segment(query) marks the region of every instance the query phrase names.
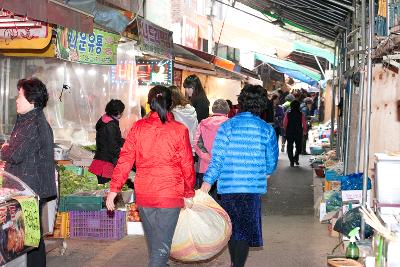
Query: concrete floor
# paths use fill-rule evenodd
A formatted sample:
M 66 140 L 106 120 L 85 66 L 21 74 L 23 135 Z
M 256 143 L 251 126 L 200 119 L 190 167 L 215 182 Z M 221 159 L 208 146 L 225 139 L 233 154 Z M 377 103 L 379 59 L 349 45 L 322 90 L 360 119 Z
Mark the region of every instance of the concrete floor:
M 314 217 L 313 203 L 312 170 L 308 165 L 308 156 L 303 156 L 300 160 L 300 167 L 290 168 L 286 153 L 281 153 L 277 170 L 268 182 L 268 193 L 263 199 L 263 225 L 264 245 L 263 249 L 251 249 L 246 266 L 253 267 L 319 267 L 326 266 L 326 255 L 337 245 L 337 239 L 329 237 L 327 226 L 319 223 L 318 219 Z M 47 260 L 50 267 L 71 266 L 133 266 L 137 267 L 146 266 L 147 258 L 147 251 L 144 237 L 138 236 L 128 236 L 116 242 L 108 242 L 73 240 L 67 240 L 68 247 L 65 254 L 61 256 L 57 248 L 48 254 Z M 170 267 L 209 266 L 229 266 L 229 252 L 225 249 L 222 253 L 210 261 L 202 263 L 188 264 L 170 261 Z

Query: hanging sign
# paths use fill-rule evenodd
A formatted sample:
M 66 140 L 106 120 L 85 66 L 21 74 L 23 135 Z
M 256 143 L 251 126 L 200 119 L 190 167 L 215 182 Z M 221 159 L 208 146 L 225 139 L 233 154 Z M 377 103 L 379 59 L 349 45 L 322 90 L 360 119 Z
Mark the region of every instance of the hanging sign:
M 158 26 L 144 19 L 138 17 L 137 20 L 138 31 L 139 41 L 139 47 L 143 52 L 147 52 L 164 57 L 171 59 L 173 58 L 173 43 L 172 32 L 168 30 Z
M 136 62 L 137 77 L 139 85 L 172 85 L 173 80 L 172 69 L 172 60 L 141 60 Z
M 183 17 L 182 36 L 182 43 L 184 46 L 192 48 L 197 50 L 198 48 L 198 37 L 199 39 L 198 30 L 198 26 L 194 21 L 189 18 L 185 16 Z
M 114 34 L 96 29 L 94 29 L 92 34 L 85 33 L 76 31 L 72 29 L 59 27 L 57 30 L 57 57 L 63 59 L 75 62 L 90 64 L 109 65 L 115 65 L 117 61 L 117 48 L 120 37 L 119 35 Z

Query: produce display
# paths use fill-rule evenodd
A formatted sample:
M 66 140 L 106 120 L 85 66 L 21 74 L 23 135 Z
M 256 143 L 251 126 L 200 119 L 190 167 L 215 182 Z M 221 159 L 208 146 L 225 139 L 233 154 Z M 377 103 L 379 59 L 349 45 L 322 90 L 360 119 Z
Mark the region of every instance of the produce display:
M 80 175 L 75 172 L 71 170 L 67 170 L 64 166 L 60 166 L 59 169 L 60 191 L 60 196 L 65 196 L 79 192 L 86 191 L 92 191 L 96 190 L 107 189 L 109 185 L 98 185 L 96 176 L 90 173 L 84 173 Z
M 138 222 L 142 221 L 140 219 L 139 211 L 137 205 L 134 203 L 132 203 L 127 205 L 127 221 L 130 222 Z

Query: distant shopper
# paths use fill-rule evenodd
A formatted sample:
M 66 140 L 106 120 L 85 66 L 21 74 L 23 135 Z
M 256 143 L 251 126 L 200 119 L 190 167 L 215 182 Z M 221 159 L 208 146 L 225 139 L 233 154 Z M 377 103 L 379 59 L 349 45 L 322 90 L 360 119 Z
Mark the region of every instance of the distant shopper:
M 301 154 L 306 155 L 310 154 L 306 152 L 306 146 L 308 138 L 308 133 L 311 128 L 312 119 L 314 118 L 314 102 L 312 98 L 308 97 L 306 97 L 303 101 L 304 105 L 301 110 L 305 117 L 307 125 L 307 132 L 303 137 L 302 146 L 302 150 Z
M 283 123 L 286 135 L 287 143 L 287 151 L 290 162 L 290 166 L 294 168 L 294 164 L 299 165 L 299 156 L 301 152 L 302 146 L 303 135 L 307 134 L 307 124 L 304 115 L 300 110 L 300 101 L 295 100 L 290 103 L 290 111 L 286 115 Z M 294 142 L 296 146 L 296 150 L 293 156 L 293 146 Z
M 237 105 L 233 105 L 232 101 L 228 99 L 226 99 L 227 104 L 228 102 L 229 108 L 230 109 L 228 114 L 228 118 L 231 118 L 237 114 L 238 110 L 236 106 Z
M 229 119 L 228 118 L 227 115 L 230 109 L 228 104 L 226 100 L 221 99 L 217 99 L 213 104 L 212 109 L 213 114 L 212 116 L 201 121 L 195 135 L 194 142 L 194 146 L 196 153 L 199 157 L 199 172 L 197 176 L 200 178 L 196 182 L 200 187 L 203 181 L 203 177 L 208 167 L 209 163 L 211 159 L 211 153 L 215 137 L 218 129 L 222 123 Z M 213 186 L 210 193 L 213 198 L 217 200 L 216 185 Z
M 210 104 L 200 80 L 197 75 L 189 75 L 184 81 L 183 86 L 185 89 L 186 95 L 189 99 L 190 100 L 192 105 L 195 109 L 197 114 L 197 118 L 199 123 L 204 119 L 208 117 L 209 115 L 209 108 Z
M 249 85 L 243 88 L 238 98 L 240 113 L 225 122 L 219 128 L 213 146 L 211 161 L 205 174 L 201 190 L 208 193 L 213 184 L 218 180 L 217 189 L 221 198 L 220 203 L 230 216 L 232 224 L 232 234 L 228 244 L 232 266 L 239 267 L 244 266 L 248 255 L 249 247 L 259 247 L 263 245 L 261 216 L 261 195 L 266 193 L 267 185 L 267 177 L 275 170 L 278 157 L 278 148 L 275 133 L 273 127 L 260 118 L 264 108 L 267 97 L 266 90 L 260 86 Z
M 187 100 L 181 92 L 180 89 L 175 86 L 170 86 L 172 102 L 171 111 L 174 116 L 175 120 L 184 124 L 188 128 L 189 132 L 189 136 L 192 147 L 193 154 L 194 156 L 194 147 L 193 142 L 196 130 L 197 130 L 198 124 L 197 116 L 195 108 L 191 105 L 189 100 Z
M 291 94 L 289 94 L 285 97 L 285 101 L 282 105 L 283 108 L 285 113 L 289 112 L 290 108 L 290 104 L 294 99 L 295 101 L 295 96 Z M 285 151 L 286 139 L 286 135 L 284 127 L 282 130 L 281 153 Z
M 285 114 L 283 107 L 280 105 L 279 104 L 279 96 L 276 94 L 274 94 L 271 99 L 272 103 L 273 103 L 274 117 L 274 127 L 277 139 L 278 144 L 279 142 L 279 136 L 281 136 L 283 132 L 283 121 Z
M 96 150 L 93 161 L 89 168 L 89 171 L 97 176 L 98 182 L 100 184 L 104 184 L 110 181 L 114 167 L 116 164 L 119 156 L 120 150 L 125 140 L 122 138 L 119 124 L 119 120 L 121 119 L 125 106 L 121 100 L 115 99 L 111 99 L 107 104 L 105 108 L 105 113 L 97 122 L 95 127 L 96 131 Z
M 149 261 L 148 266 L 167 266 L 172 241 L 181 207 L 191 208 L 195 181 L 192 152 L 187 128 L 182 124 L 175 121 L 170 109 L 172 102 L 170 89 L 159 85 L 152 88 L 148 95 L 148 100 L 151 110 L 150 114 L 134 124 L 121 150 L 120 157 L 114 170 L 110 187 L 110 192 L 107 197 L 106 205 L 109 210 L 115 210 L 114 199 L 123 186 L 134 163 L 136 164 L 135 189 L 135 199 L 138 206 L 148 246 Z
M 21 179 L 25 183 L 40 197 L 39 204 L 39 218 L 41 218 L 43 207 L 48 201 L 55 198 L 57 194 L 55 178 L 54 147 L 53 133 L 51 128 L 45 117 L 43 110 L 46 106 L 49 96 L 45 84 L 37 78 L 23 79 L 17 83 L 18 96 L 16 100 L 17 118 L 8 143 L 3 144 L 1 151 L 1 158 L 5 163 L 5 170 Z M 45 244 L 42 236 L 43 234 L 42 227 L 44 222 L 40 221 L 40 231 L 41 237 L 38 247 L 27 253 L 27 266 L 42 267 L 46 266 L 46 261 Z M 8 185 L 3 182 L 3 188 Z M 9 243 L 14 241 L 8 239 Z M 4 242 L 4 237 L 1 238 Z

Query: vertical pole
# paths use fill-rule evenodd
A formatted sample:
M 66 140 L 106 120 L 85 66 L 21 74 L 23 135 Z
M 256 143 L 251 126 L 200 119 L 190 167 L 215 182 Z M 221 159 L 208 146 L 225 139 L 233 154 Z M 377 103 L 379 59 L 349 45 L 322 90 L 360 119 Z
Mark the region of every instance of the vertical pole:
M 343 107 L 342 118 L 341 117 L 342 123 L 342 129 L 341 134 L 342 132 L 341 141 L 342 151 L 341 155 L 342 157 L 342 161 L 343 161 L 345 165 L 347 160 L 346 158 L 348 147 L 346 146 L 347 142 L 346 138 L 347 138 L 348 127 L 347 122 L 349 115 L 348 97 L 347 86 L 347 81 L 342 87 L 343 102 L 342 103 Z M 346 79 L 345 75 L 348 66 L 347 57 L 347 36 L 348 30 L 346 30 L 344 34 L 343 43 L 343 67 L 342 74 Z
M 368 55 L 367 60 L 368 64 L 367 75 L 368 81 L 367 85 L 366 98 L 366 107 L 365 130 L 364 158 L 363 175 L 363 181 L 362 204 L 364 206 L 366 206 L 367 196 L 367 184 L 368 180 L 369 160 L 370 131 L 371 111 L 371 105 L 372 83 L 372 51 L 374 31 L 374 17 L 375 15 L 374 0 L 369 0 L 369 24 L 368 47 Z M 365 237 L 365 222 L 363 219 L 361 222 L 361 238 L 364 239 Z
M 361 20 L 361 27 L 360 31 L 361 47 L 362 52 L 361 57 L 360 79 L 359 96 L 360 100 L 359 101 L 358 111 L 357 132 L 357 139 L 355 159 L 356 159 L 356 164 L 355 171 L 360 173 L 360 164 L 362 141 L 361 143 L 362 133 L 363 106 L 365 87 L 365 70 L 366 62 L 365 58 L 366 54 L 366 0 L 361 0 L 361 12 L 360 16 Z
M 330 142 L 330 149 L 333 150 L 334 148 L 334 140 L 335 142 L 334 133 L 335 116 L 336 96 L 335 77 L 335 71 L 337 68 L 337 46 L 337 42 L 335 42 L 334 59 L 333 68 L 332 87 L 331 91 L 332 95 L 332 99 L 331 116 L 331 123 Z M 337 149 L 337 145 L 336 143 L 336 147 Z
M 387 33 L 386 31 L 387 34 L 385 35 L 390 36 L 390 16 L 389 12 L 390 0 L 386 0 L 386 29 Z
M 348 98 L 346 123 L 346 130 L 345 135 L 346 133 L 345 140 L 345 146 L 344 165 L 344 174 L 347 175 L 349 174 L 349 149 L 350 141 L 349 143 L 350 135 L 351 116 L 352 104 L 353 84 L 352 80 L 349 83 L 349 88 L 346 86 L 345 90 L 346 92 L 348 88 L 349 89 L 347 93 L 348 94 Z

